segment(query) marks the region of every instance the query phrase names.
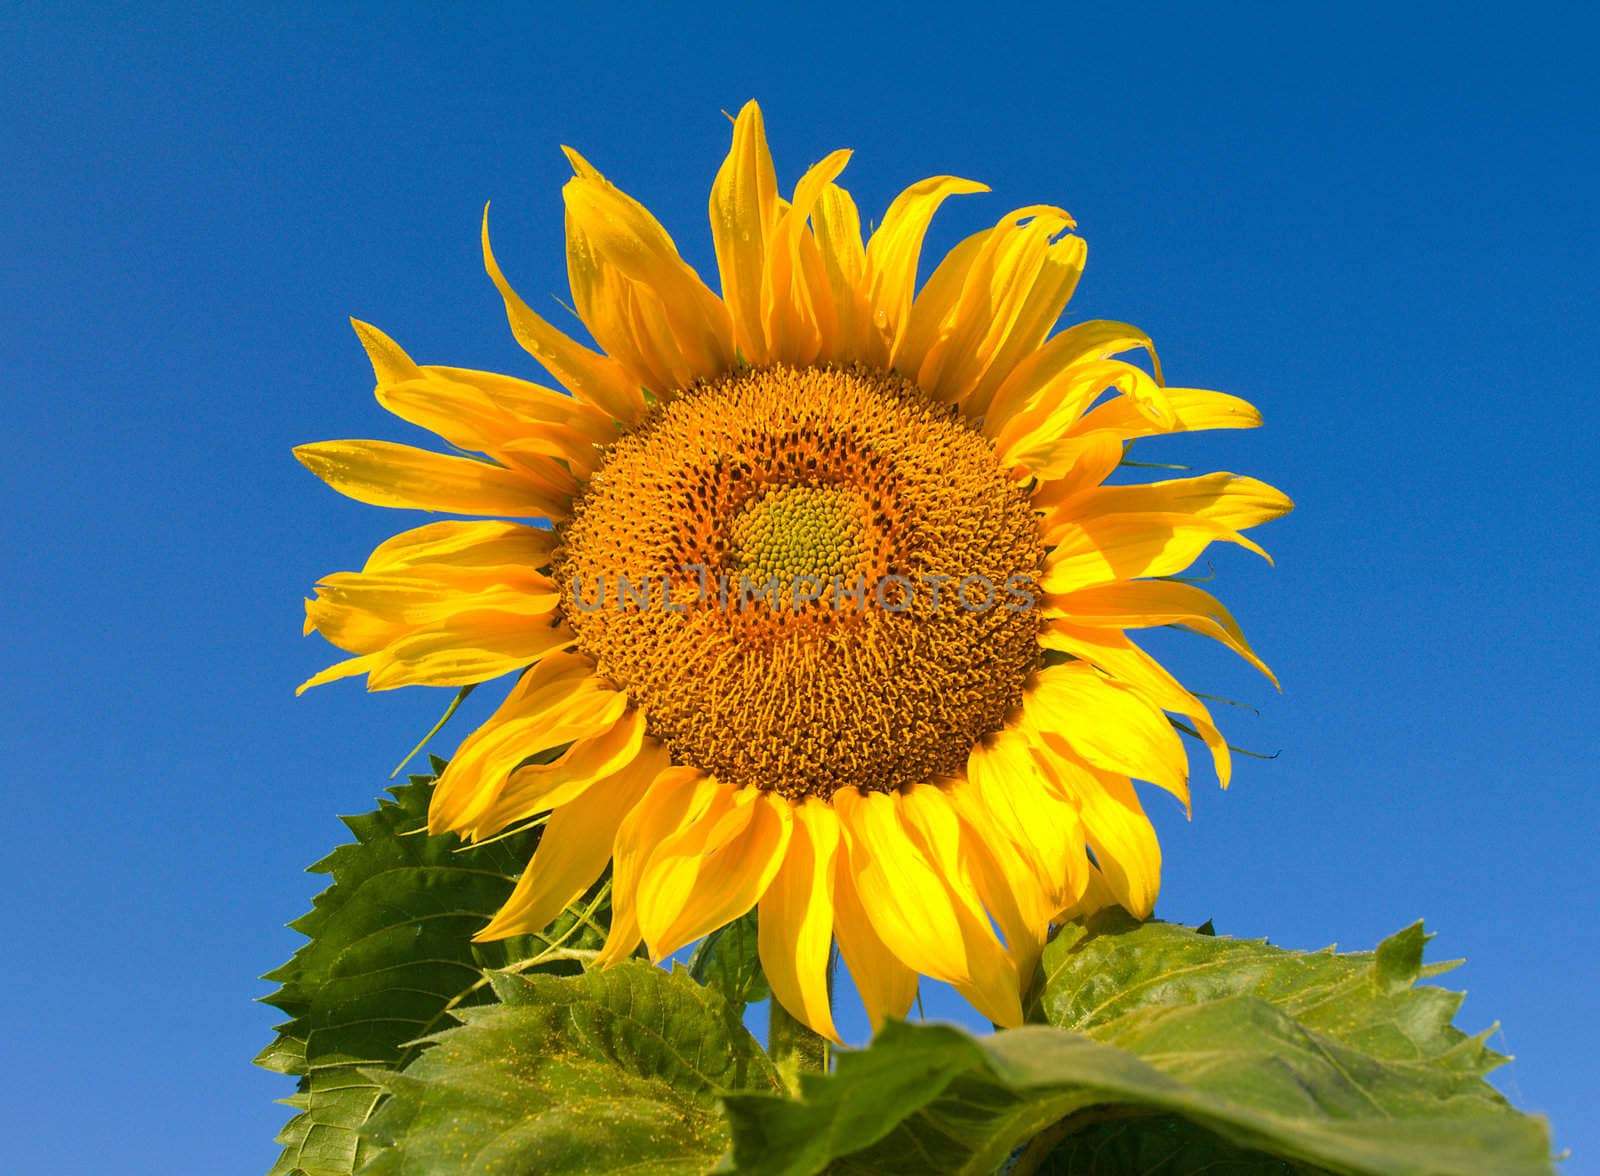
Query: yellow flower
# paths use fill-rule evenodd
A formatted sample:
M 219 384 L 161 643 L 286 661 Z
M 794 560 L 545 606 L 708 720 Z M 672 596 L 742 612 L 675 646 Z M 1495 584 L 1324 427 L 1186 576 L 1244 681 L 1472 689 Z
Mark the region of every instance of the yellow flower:
M 865 244 L 855 203 L 836 182 L 849 154 L 835 151 L 780 198 L 758 107 L 743 108 L 709 202 L 722 297 L 695 275 L 660 224 L 574 151 L 565 195 L 568 266 L 575 309 L 600 351 L 555 330 L 512 290 L 483 237 L 484 258 L 518 340 L 565 390 L 480 371 L 418 365 L 377 329 L 357 322 L 385 408 L 475 456 L 451 456 L 376 440 L 304 445 L 296 456 L 337 490 L 372 505 L 545 521 L 442 521 L 405 532 L 379 546 L 361 571 L 329 575 L 307 606 L 307 625 L 352 655 L 305 685 L 365 673 L 369 688 L 466 685 L 518 672 L 510 697 L 462 745 L 436 785 L 429 826 L 474 839 L 548 813 L 541 844 L 513 894 L 480 939 L 540 930 L 611 865 L 613 920 L 603 964 L 646 946 L 658 960 L 758 906 L 760 958 L 777 1000 L 814 1030 L 835 1038 L 825 969 L 835 939 L 875 1024 L 908 1011 L 920 973 L 950 983 L 995 1023 L 1011 1026 L 1051 922 L 1115 901 L 1142 918 L 1157 898 L 1160 850 L 1130 780 L 1147 780 L 1187 802 L 1187 757 L 1167 711 L 1200 733 L 1225 785 L 1229 751 L 1200 702 L 1127 636 L 1127 630 L 1174 625 L 1214 637 L 1267 672 L 1216 599 L 1174 576 L 1217 539 L 1261 550 L 1239 532 L 1291 509 L 1275 488 L 1228 473 L 1135 485 L 1105 485 L 1134 437 L 1260 423 L 1249 403 L 1217 392 L 1172 387 L 1112 354 L 1154 347 L 1134 326 L 1090 320 L 1050 335 L 1080 275 L 1086 250 L 1065 211 L 1027 206 L 960 242 L 914 290 L 923 234 L 945 197 L 986 189 L 951 176 L 923 180 L 896 197 Z

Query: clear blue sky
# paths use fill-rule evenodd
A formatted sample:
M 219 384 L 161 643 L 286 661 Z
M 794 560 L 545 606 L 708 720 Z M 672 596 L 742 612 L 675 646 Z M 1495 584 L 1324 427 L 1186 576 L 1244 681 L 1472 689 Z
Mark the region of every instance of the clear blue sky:
M 483 4 L 442 17 L 409 6 L 339 5 L 315 16 L 25 3 L 0 14 L 0 334 L 4 353 L 7 787 L 13 846 L 0 860 L 8 909 L 0 1170 L 52 1173 L 246 1173 L 267 1168 L 289 1083 L 248 1065 L 276 1020 L 255 977 L 285 959 L 317 880 L 300 872 L 343 835 L 333 814 L 368 809 L 392 765 L 443 706 L 435 691 L 368 696 L 349 683 L 293 698 L 329 650 L 299 636 L 301 596 L 320 574 L 352 566 L 403 519 L 338 498 L 291 461 L 291 445 L 327 437 L 408 437 L 377 405 L 348 314 L 375 321 L 424 361 L 530 373 L 479 263 L 478 216 L 492 198 L 501 260 L 536 306 L 564 292 L 558 143 L 571 142 L 660 215 L 695 264 L 710 266 L 705 193 L 730 136 L 722 111 L 761 99 L 784 185 L 831 148 L 857 149 L 845 181 L 874 215 L 909 180 L 946 171 L 990 182 L 995 194 L 951 203 L 934 237 L 945 246 L 1021 203 L 1060 202 L 1079 217 L 1091 260 L 1072 313 L 1139 322 L 1161 345 L 1170 380 L 1245 394 L 1267 414 L 1263 431 L 1153 443 L 1145 457 L 1253 473 L 1289 490 L 1299 510 L 1261 532 L 1279 567 L 1219 552 L 1220 590 L 1286 685 L 1281 697 L 1201 641 L 1162 643 L 1187 681 L 1262 707 L 1225 717 L 1234 741 L 1281 756 L 1243 763 L 1230 793 L 1199 790 L 1193 823 L 1153 795 L 1168 861 L 1161 915 L 1301 947 L 1364 947 L 1422 915 L 1438 933 L 1438 958 L 1466 956 L 1464 1025 L 1504 1024 L 1496 1045 L 1519 1058 L 1500 1080 L 1520 1105 L 1552 1115 L 1572 1173 L 1598 1172 L 1596 969 L 1596 477 L 1596 19 L 1580 5 L 1440 6 L 1401 15 L 1388 5 L 1055 6 L 1048 16 L 970 9 L 730 6 L 686 19 L 617 4 L 527 14 Z

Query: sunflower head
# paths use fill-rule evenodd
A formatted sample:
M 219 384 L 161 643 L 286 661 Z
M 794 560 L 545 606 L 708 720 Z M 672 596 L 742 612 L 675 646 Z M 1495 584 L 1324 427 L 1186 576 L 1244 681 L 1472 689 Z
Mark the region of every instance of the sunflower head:
M 352 655 L 306 684 L 364 673 L 372 690 L 411 684 L 459 686 L 516 675 L 504 704 L 462 744 L 436 787 L 429 824 L 473 839 L 535 817 L 549 820 L 534 860 L 482 938 L 539 930 L 610 866 L 613 886 L 609 963 L 644 945 L 658 959 L 759 905 L 760 956 L 777 1000 L 818 1032 L 834 1036 L 825 967 L 836 942 L 875 1021 L 908 1010 L 919 973 L 952 983 L 998 1024 L 1013 1024 L 1050 924 L 1112 902 L 1147 916 L 1158 891 L 1160 852 L 1131 781 L 1142 779 L 1187 800 L 1188 766 L 1175 721 L 1204 741 L 1225 784 L 1229 753 L 1202 703 L 1136 644 L 1129 631 L 1173 625 L 1214 637 L 1260 666 L 1225 608 L 1199 587 L 1171 578 L 1219 539 L 1260 551 L 1241 531 L 1290 509 L 1276 489 L 1232 474 L 1113 485 L 1127 443 L 1154 434 L 1259 424 L 1252 406 L 1222 393 L 1166 386 L 1147 336 L 1126 324 L 1094 320 L 1056 329 L 1085 260 L 1071 217 L 1053 206 L 1022 207 L 958 244 L 916 289 L 921 240 L 940 203 L 984 186 L 939 176 L 901 192 L 867 241 L 853 200 L 837 182 L 849 153 L 833 152 L 780 198 L 758 107 L 743 109 L 709 201 L 722 293 L 707 288 L 653 217 L 575 152 L 564 196 L 572 301 L 595 348 L 556 330 L 517 296 L 482 240 L 513 331 L 558 387 L 459 368 L 419 366 L 378 330 L 358 323 L 386 407 L 472 457 L 376 441 L 323 442 L 296 454 L 336 489 L 365 502 L 479 517 L 422 525 L 382 544 L 361 569 L 322 580 L 306 623 Z M 1112 357 L 1135 348 L 1150 353 L 1152 371 Z

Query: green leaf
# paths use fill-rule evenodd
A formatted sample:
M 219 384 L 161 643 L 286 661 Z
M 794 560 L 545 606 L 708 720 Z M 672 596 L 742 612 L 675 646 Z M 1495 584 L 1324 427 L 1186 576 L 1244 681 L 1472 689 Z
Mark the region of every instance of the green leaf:
M 1043 984 L 1030 1010 L 1040 1024 L 977 1039 L 951 1027 L 890 1024 L 866 1050 L 842 1054 L 833 1076 L 805 1076 L 797 1102 L 745 1095 L 729 1098 L 736 1172 L 790 1176 L 813 1173 L 992 1173 L 1022 1144 L 1017 1172 L 1094 1172 L 1100 1176 L 1190 1172 L 1187 1147 L 1242 1176 L 1323 1171 L 1361 1176 L 1531 1176 L 1551 1172 L 1547 1134 L 1541 1121 L 1516 1113 L 1482 1078 L 1500 1058 L 1450 1024 L 1461 997 L 1415 983 L 1444 969 L 1423 967 L 1420 924 L 1392 937 L 1374 954 L 1299 953 L 1110 913 L 1063 929 L 1043 954 Z
M 689 961 L 689 971 L 695 981 L 718 989 L 729 1002 L 739 1008 L 768 998 L 771 994 L 759 960 L 757 912 L 753 909 L 739 919 L 711 932 L 695 950 Z
M 1074 1117 L 1071 1133 L 1044 1159 L 1037 1176 L 1113 1176 L 1124 1173 L 1140 1176 L 1261 1176 L 1323 1176 L 1327 1171 L 1237 1146 L 1179 1117 L 1119 1117 L 1114 1109 L 1102 1114 L 1091 1108 Z
M 450 1011 L 493 999 L 483 970 L 511 967 L 576 972 L 584 952 L 595 950 L 604 937 L 606 891 L 601 886 L 563 915 L 545 935 L 472 945 L 469 938 L 506 899 L 538 840 L 536 830 L 464 850 L 455 835 L 429 836 L 424 832 L 432 778 L 413 777 L 372 813 L 344 819 L 357 841 L 338 848 L 310 869 L 332 876 L 332 884 L 315 899 L 312 911 L 291 925 L 309 938 L 288 963 L 265 977 L 281 986 L 265 1000 L 291 1015 L 256 1063 L 300 1079 L 297 1093 L 285 1101 L 298 1111 L 277 1138 L 284 1148 L 270 1176 L 350 1176 L 372 1149 L 358 1134 L 382 1093 L 369 1068 L 401 1069 L 417 1056 L 415 1041 L 442 1028 Z
M 432 1046 L 406 1072 L 380 1076 L 390 1096 L 368 1126 L 378 1149 L 362 1176 L 400 1176 L 412 1173 L 532 1173 L 555 1176 L 627 1171 L 638 1176 L 706 1172 L 729 1145 L 718 1098 L 736 1091 L 778 1092 L 778 1078 L 759 1045 L 743 1026 L 737 1010 L 715 991 L 640 961 L 632 960 L 575 978 L 501 975 L 493 981 L 503 1004 L 461 1011 L 462 1026 L 436 1034 Z

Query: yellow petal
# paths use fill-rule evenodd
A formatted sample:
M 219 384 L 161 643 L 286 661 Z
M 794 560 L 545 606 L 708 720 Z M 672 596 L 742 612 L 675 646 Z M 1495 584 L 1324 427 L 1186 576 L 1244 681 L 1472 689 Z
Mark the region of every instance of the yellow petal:
M 646 288 L 659 298 L 680 351 L 697 376 L 714 377 L 730 369 L 734 356 L 731 322 L 726 308 L 682 259 L 668 234 L 644 207 L 607 182 L 579 174 L 564 186 L 563 194 L 569 214 L 592 245 L 596 254 L 634 283 Z
M 950 788 L 951 800 L 974 827 L 987 828 L 1014 847 L 1011 855 L 1002 855 L 1001 865 L 1013 879 L 1013 886 L 1025 911 L 1031 910 L 1026 900 L 1030 891 L 1023 878 L 1031 878 L 1031 890 L 1038 894 L 1043 916 L 1047 917 L 1076 899 L 1086 884 L 1088 864 L 1077 809 L 1048 787 L 1038 767 L 1026 735 L 1009 729 L 994 733 L 975 745 L 967 761 L 967 778 Z
M 1060 520 L 1046 540 L 1056 544 L 1047 557 L 1041 586 L 1047 594 L 1053 595 L 1121 580 L 1172 575 L 1185 570 L 1215 540 L 1235 543 L 1272 561 L 1258 545 L 1229 528 L 1199 516 L 1170 513 L 1113 514 Z
M 1180 738 L 1159 710 L 1119 683 L 1106 679 L 1082 662 L 1044 668 L 1032 675 L 1023 693 L 1022 726 L 1037 742 L 1040 735 L 1053 747 L 1058 741 L 1078 757 L 1099 769 L 1149 780 L 1188 803 L 1187 758 Z
M 918 974 L 896 957 L 874 930 L 855 888 L 856 884 L 845 842 L 841 842 L 841 849 L 837 857 L 834 894 L 834 932 L 844 961 L 862 998 L 871 1026 L 875 1032 L 881 1029 L 887 1018 L 905 1018 L 917 995 Z
M 740 353 L 749 364 L 761 364 L 769 360 L 763 324 L 762 287 L 767 261 L 767 246 L 778 221 L 778 200 L 774 167 L 767 144 L 762 113 L 753 99 L 742 108 L 734 125 L 732 146 L 714 181 L 711 192 L 709 212 L 724 301 L 732 318 L 735 342 Z
M 468 370 L 417 366 L 394 341 L 372 325 L 351 320 L 372 364 L 377 381 L 376 397 L 383 406 L 401 418 L 435 433 L 461 449 L 502 457 L 508 447 L 542 434 L 551 439 L 548 454 L 581 463 L 591 458 L 595 443 L 603 443 L 616 433 L 608 418 L 573 397 L 505 376 Z
M 923 239 L 939 205 L 950 195 L 986 192 L 989 186 L 949 176 L 937 176 L 913 184 L 894 199 L 867 245 L 865 286 L 869 304 L 873 309 L 874 321 L 892 353 L 909 317 Z
M 1026 358 L 1036 353 L 1074 294 L 1086 261 L 1086 245 L 1082 238 L 1068 236 L 1050 243 L 1030 280 L 1018 279 L 1015 289 L 1006 289 L 1008 308 L 1005 312 L 1004 326 L 991 331 L 979 354 L 984 366 L 962 398 L 963 410 L 971 421 L 987 417 L 995 392 Z
M 1215 597 L 1197 586 L 1169 581 L 1140 581 L 1099 585 L 1052 597 L 1045 604 L 1044 612 L 1047 617 L 1061 616 L 1078 625 L 1124 629 L 1173 625 L 1186 628 L 1221 642 L 1276 684 L 1277 679 L 1249 645 L 1231 614 Z
M 762 292 L 763 320 L 771 358 L 798 366 L 810 365 L 821 352 L 825 341 L 832 338 L 835 323 L 832 290 L 827 281 L 823 261 L 806 223 L 827 186 L 838 176 L 850 158 L 850 152 L 839 149 L 808 170 L 796 186 L 792 204 L 782 212 L 770 240 Z
M 522 614 L 483 610 L 458 613 L 394 642 L 380 656 L 380 663 L 368 675 L 368 690 L 379 691 L 410 685 L 459 686 L 479 683 L 518 670 L 575 641 L 573 632 L 557 620 L 532 619 Z
M 395 341 L 377 328 L 352 317 L 350 321 L 373 367 L 378 384 L 397 383 L 421 378 L 421 370 Z
M 366 572 L 398 572 L 419 564 L 453 565 L 468 568 L 520 565 L 529 569 L 539 569 L 547 564 L 557 542 L 555 531 L 502 521 L 444 520 L 402 532 L 381 543 L 363 565 Z
M 1101 486 L 1084 493 L 1073 506 L 1082 516 L 1138 512 L 1142 511 L 1192 514 L 1212 521 L 1232 530 L 1240 530 L 1286 515 L 1293 507 L 1292 501 L 1278 489 L 1256 479 L 1223 472 L 1201 476 L 1133 485 Z
M 1146 333 L 1128 324 L 1106 320 L 1091 320 L 1072 325 L 1050 339 L 1008 373 L 984 411 L 982 431 L 991 438 L 997 436 L 1015 413 L 1035 403 L 1048 386 L 1063 378 L 1070 369 L 1087 361 L 1103 360 L 1111 355 L 1141 347 L 1148 352 L 1155 367 L 1157 384 L 1161 382 L 1160 366 L 1152 341 Z
M 1189 718 L 1212 754 L 1221 785 L 1227 787 L 1231 769 L 1231 755 L 1225 740 L 1212 722 L 1207 708 L 1156 661 L 1123 633 L 1112 629 L 1074 626 L 1068 620 L 1049 621 L 1038 639 L 1042 647 L 1067 652 L 1095 666 L 1159 708 Z
M 641 800 L 629 811 L 619 827 L 613 849 L 612 909 L 610 933 L 596 963 L 608 967 L 629 956 L 641 940 L 636 913 L 640 872 L 649 854 L 663 839 L 703 815 L 722 788 L 715 781 L 692 767 L 671 766 L 658 771 Z
M 594 674 L 594 665 L 588 657 L 574 653 L 550 653 L 525 673 L 491 717 L 463 741 L 435 786 L 429 813 L 430 833 L 467 828 L 503 792 L 513 769 L 536 753 L 608 730 L 621 716 L 627 704 L 626 696 Z
M 827 804 L 815 798 L 807 798 L 793 808 L 793 830 L 786 857 L 759 903 L 758 935 L 761 964 L 776 999 L 794 1017 L 829 1039 L 839 1042 L 832 1016 L 827 970 L 833 931 L 835 862 L 840 836 L 837 817 Z
M 1082 896 L 1074 903 L 1057 914 L 1052 922 L 1059 924 L 1091 915 L 1110 906 L 1119 905 L 1116 895 L 1112 891 L 1098 867 L 1091 864 L 1088 884 Z
M 1059 756 L 1041 756 L 1042 765 L 1064 793 L 1079 803 L 1088 843 L 1093 850 L 1101 876 L 1118 903 L 1138 919 L 1150 916 L 1159 893 L 1161 858 L 1159 843 L 1128 778 L 1094 770 Z
M 954 313 L 973 267 L 984 254 L 997 230 L 984 230 L 961 240 L 945 254 L 913 300 L 905 327 L 894 341 L 890 365 L 913 375 L 919 372 L 929 351 L 954 328 Z
M 964 905 L 985 925 L 991 917 L 1004 937 L 1011 970 L 995 979 L 1001 987 L 995 997 L 1007 1008 L 1011 999 L 1003 994 L 1006 987 L 1014 988 L 1019 996 L 1032 977 L 1047 937 L 1050 917 L 1057 907 L 1047 902 L 1037 872 L 1019 856 L 1018 848 L 977 799 L 969 779 L 953 779 L 907 792 L 905 809 L 908 820 L 926 846 L 944 843 L 940 855 L 949 859 L 945 875 L 960 877 L 971 898 Z M 955 836 L 939 830 L 939 825 L 953 823 Z
M 551 764 L 532 764 L 513 770 L 504 786 L 489 804 L 473 814 L 470 827 L 461 829 L 468 840 L 486 837 L 521 820 L 571 803 L 598 781 L 613 775 L 638 758 L 645 743 L 645 722 L 642 712 L 630 709 L 604 730 L 577 740 Z
M 326 668 L 304 682 L 295 689 L 297 696 L 314 687 L 338 680 L 367 673 L 378 664 L 380 655 L 375 652 L 343 660 Z
M 556 380 L 582 400 L 606 412 L 616 421 L 631 425 L 644 413 L 645 401 L 637 385 L 617 361 L 586 348 L 555 328 L 531 310 L 510 285 L 497 263 L 490 246 L 486 205 L 482 230 L 482 246 L 486 270 L 502 297 L 513 336 Z
M 569 208 L 566 217 L 568 275 L 575 308 L 597 343 L 627 369 L 631 379 L 658 398 L 663 398 L 692 378 L 692 369 L 680 351 L 659 298 L 637 284 L 601 254 L 583 222 Z
M 319 583 L 317 598 L 306 602 L 306 624 L 339 648 L 358 654 L 381 654 L 373 669 L 385 663 L 402 641 L 423 631 L 458 634 L 464 644 L 496 631 L 471 622 L 457 624 L 457 616 L 507 615 L 522 618 L 515 629 L 548 627 L 560 599 L 548 579 L 519 567 L 462 570 L 452 566 L 418 565 L 401 574 L 338 573 Z M 496 648 L 521 650 L 526 640 L 520 631 L 507 632 Z
M 532 618 L 546 618 L 559 605 L 560 595 L 551 580 L 524 564 L 476 568 L 451 564 L 414 564 L 393 572 L 334 573 L 318 583 L 319 604 L 343 612 L 358 612 L 410 630 L 447 619 L 461 612 L 491 610 Z
M 1015 971 L 986 921 L 978 919 L 971 908 L 978 904 L 969 880 L 945 877 L 946 856 L 952 849 L 951 819 L 936 826 L 919 811 L 914 819 L 934 842 L 931 847 L 902 820 L 902 796 L 845 789 L 835 794 L 832 802 L 849 837 L 851 876 L 873 930 L 894 955 L 913 970 L 953 985 L 998 1023 L 1006 1023 L 1011 1011 L 1004 993 L 1017 1000 Z
M 506 903 L 473 939 L 478 942 L 544 931 L 558 915 L 593 884 L 610 860 L 616 832 L 622 820 L 643 795 L 651 780 L 666 762 L 664 748 L 641 756 L 557 809 L 546 824 L 533 857 Z
M 948 312 L 937 338 L 919 364 L 917 382 L 931 397 L 950 403 L 960 402 L 970 417 L 979 417 L 1001 373 L 988 381 L 989 369 L 1003 351 L 1009 358 L 1032 350 L 1040 344 L 1061 311 L 1072 288 L 1081 269 L 1082 245 L 1071 238 L 1055 243 L 1053 239 L 1074 224 L 1064 211 L 1047 206 L 1034 206 L 1012 211 L 995 226 L 966 274 L 960 295 Z
M 970 981 L 955 986 L 972 1004 L 997 1024 L 1011 1028 L 1021 1023 L 1019 961 L 1026 962 L 1030 972 L 1042 945 L 1043 928 L 1024 927 L 1010 890 L 1002 885 L 985 886 L 991 878 L 986 848 L 976 841 L 950 802 L 943 785 L 923 784 L 902 790 L 897 808 L 901 826 L 927 855 L 955 902 L 971 976 Z M 1010 939 L 1010 952 L 1000 948 L 990 921 L 991 913 Z M 1031 932 L 1041 935 L 1037 943 L 1029 943 Z M 986 909 L 984 892 L 996 905 Z
M 1162 429 L 1175 425 L 1175 417 L 1169 403 L 1168 393 L 1148 374 L 1133 365 L 1114 360 L 1092 360 L 1069 367 L 1035 393 L 1035 397 L 1012 413 L 996 435 L 996 451 L 1002 460 L 1012 464 L 1026 464 L 1026 455 L 1036 448 L 1089 429 L 1082 427 L 1081 417 L 1098 396 L 1110 388 L 1120 390 L 1122 397 Z
M 832 292 L 836 322 L 832 347 L 824 351 L 824 358 L 840 363 L 855 361 L 871 367 L 888 367 L 888 352 L 882 335 L 872 321 L 872 312 L 864 290 L 866 261 L 858 210 L 848 192 L 834 183 L 825 187 L 812 216 L 813 231 Z
M 318 477 L 343 494 L 372 505 L 463 514 L 538 517 L 564 517 L 570 505 L 563 497 L 550 493 L 522 473 L 470 459 L 449 456 L 385 441 L 345 440 L 302 445 L 294 450 L 295 457 Z
M 724 787 L 725 801 L 716 799 L 700 819 L 659 842 L 646 861 L 635 898 L 639 926 L 654 958 L 659 959 L 743 915 L 763 897 L 783 862 L 792 833 L 792 804 L 779 796 L 755 789 Z
M 1113 399 L 1085 414 L 1074 428 L 1081 431 L 1100 429 L 1114 430 L 1126 439 L 1171 432 L 1258 427 L 1262 421 L 1259 411 L 1247 401 L 1224 393 L 1198 389 L 1166 388 L 1165 395 L 1172 414 L 1167 421 L 1156 420 L 1142 410 L 1137 402 L 1122 396 Z
M 604 444 L 616 438 L 618 426 L 609 414 L 566 391 L 560 391 L 499 373 L 425 364 L 420 370 L 429 383 L 447 386 L 458 395 L 488 402 L 510 417 L 535 424 L 567 427 L 594 444 Z
M 1077 436 L 1067 436 L 1052 442 L 1045 442 L 1025 451 L 1013 453 L 1009 460 L 1014 467 L 1040 481 L 1033 496 L 1035 506 L 1046 512 L 1045 523 L 1047 530 L 1058 520 L 1052 517 L 1058 506 L 1073 496 L 1102 483 L 1119 465 L 1125 454 L 1122 438 L 1112 431 L 1098 431 Z

